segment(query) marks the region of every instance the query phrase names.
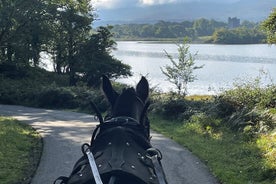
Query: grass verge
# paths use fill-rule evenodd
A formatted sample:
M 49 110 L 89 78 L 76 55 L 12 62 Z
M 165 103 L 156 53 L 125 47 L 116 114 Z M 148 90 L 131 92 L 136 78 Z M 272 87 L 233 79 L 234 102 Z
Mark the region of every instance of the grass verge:
M 36 169 L 39 162 L 42 150 L 42 143 L 41 138 L 37 132 L 33 128 L 14 119 L 9 118 L 0 116 L 0 166 L 0 184 L 25 184 L 29 183 Z
M 211 171 L 222 183 L 237 184 L 245 183 L 264 184 L 269 184 L 276 183 L 276 134 L 261 135 L 254 139 L 250 139 L 243 135 L 232 131 L 226 127 L 221 127 L 215 130 L 209 127 L 202 126 L 204 123 L 193 120 L 184 123 L 165 120 L 155 116 L 151 116 L 151 127 L 155 130 L 171 138 L 180 144 L 186 147 L 197 156 L 209 167 Z

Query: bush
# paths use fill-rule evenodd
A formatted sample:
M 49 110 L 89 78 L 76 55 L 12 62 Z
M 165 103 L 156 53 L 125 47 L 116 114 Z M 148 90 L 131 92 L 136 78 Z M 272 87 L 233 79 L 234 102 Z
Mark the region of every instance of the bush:
M 256 106 L 262 108 L 275 108 L 276 106 L 276 86 L 272 84 L 268 85 L 262 86 L 261 81 L 261 77 L 257 77 L 256 79 L 250 81 L 246 80 L 242 82 L 241 81 L 238 83 L 234 83 L 234 88 L 230 90 L 228 90 L 222 93 L 220 97 L 226 102 L 231 104 L 237 108 L 235 109 L 239 109 L 245 107 L 249 109 L 253 109 Z
M 86 86 L 78 86 L 74 87 L 70 87 L 70 88 L 74 93 L 76 95 L 75 100 L 79 108 L 83 111 L 91 112 L 92 108 L 91 110 L 90 102 L 92 101 L 97 107 L 101 112 L 103 112 L 107 111 L 108 107 L 108 104 L 103 95 L 101 91 L 101 90 L 89 88 Z
M 215 96 L 213 103 L 212 103 L 207 107 L 206 111 L 209 113 L 219 117 L 224 118 L 229 116 L 236 111 L 236 108 L 234 103 L 226 98 L 225 98 L 222 96 L 217 96 L 216 98 Z
M 276 124 L 268 110 L 260 110 L 256 108 L 252 110 L 245 108 L 242 109 L 232 114 L 233 115 L 229 118 L 228 123 L 232 129 L 244 132 L 245 133 L 251 135 L 253 135 L 261 133 L 266 133 L 272 130 L 276 127 Z
M 63 87 L 58 87 L 51 85 L 53 86 L 44 87 L 37 95 L 37 104 L 39 107 L 54 108 L 75 108 L 77 105 L 75 101 L 76 94 L 73 93 L 69 88 Z
M 43 84 L 43 85 L 39 82 L 26 79 L 18 80 L 14 80 L 0 75 L 0 86 L 1 84 L 0 93 L 0 103 L 5 104 L 18 105 L 22 105 L 36 107 L 48 108 L 63 109 L 76 109 L 78 108 L 84 111 L 91 112 L 90 101 L 94 102 L 102 112 L 106 111 L 108 107 L 107 103 L 102 95 L 100 90 L 91 88 L 89 88 L 86 86 L 60 87 L 54 82 L 51 84 Z
M 27 76 L 28 74 L 28 68 L 31 68 L 29 67 L 25 67 L 17 64 L 17 66 L 15 63 L 7 62 L 2 62 L 4 63 L 0 63 L 0 73 L 5 76 L 12 79 L 20 79 Z
M 39 83 L 38 86 L 35 82 L 31 83 L 33 85 L 30 85 L 30 81 L 23 80 L 17 81 L 6 78 L 0 75 L 0 86 L 1 84 L 0 93 L 0 103 L 6 104 L 19 105 L 25 105 L 32 104 L 33 106 L 34 98 L 36 95 L 36 91 L 40 89 Z
M 175 98 L 177 97 L 170 95 L 172 94 L 167 95 L 161 94 L 154 94 L 152 100 L 152 105 L 150 106 L 150 110 L 154 113 L 156 113 L 167 119 L 179 119 L 182 114 L 190 110 L 186 100 L 183 98 Z
M 213 98 L 208 97 L 207 99 L 205 95 L 204 98 L 196 97 L 198 98 L 185 97 L 173 94 L 155 94 L 152 99 L 153 103 L 150 110 L 154 113 L 158 114 L 167 119 L 173 119 L 181 121 L 187 120 L 193 115 L 197 113 L 203 112 L 207 112 L 215 116 L 216 116 L 216 109 L 214 109 L 214 102 Z
M 205 114 L 206 113 L 199 112 L 201 113 L 196 113 L 193 115 L 191 117 L 188 122 L 193 123 L 199 124 L 204 130 L 210 133 L 217 130 L 221 125 L 221 119 L 219 119 L 213 116 Z

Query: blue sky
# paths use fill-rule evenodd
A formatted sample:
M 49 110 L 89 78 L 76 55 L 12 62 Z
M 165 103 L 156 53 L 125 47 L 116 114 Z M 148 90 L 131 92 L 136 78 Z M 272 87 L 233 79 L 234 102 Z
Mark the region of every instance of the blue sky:
M 114 9 L 122 7 L 125 7 L 130 6 L 128 7 L 135 6 L 150 6 L 160 4 L 166 4 L 184 2 L 213 2 L 228 3 L 240 1 L 241 0 L 91 0 L 94 7 L 100 9 Z
M 95 12 L 98 16 L 95 25 L 116 24 L 128 22 L 135 23 L 155 22 L 160 20 L 169 21 L 196 20 L 200 18 L 213 19 L 221 21 L 227 21 L 229 17 L 237 17 L 242 20 L 247 20 L 257 22 L 264 20 L 270 13 L 273 7 L 276 7 L 276 0 L 91 0 L 92 5 L 95 9 Z

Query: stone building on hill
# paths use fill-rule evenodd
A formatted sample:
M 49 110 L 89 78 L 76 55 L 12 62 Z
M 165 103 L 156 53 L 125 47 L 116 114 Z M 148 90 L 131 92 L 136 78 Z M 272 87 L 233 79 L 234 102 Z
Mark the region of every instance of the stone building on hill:
M 238 17 L 232 17 L 234 18 L 229 17 L 228 20 L 228 28 L 232 29 L 235 28 L 239 27 L 240 25 L 240 19 L 236 18 Z

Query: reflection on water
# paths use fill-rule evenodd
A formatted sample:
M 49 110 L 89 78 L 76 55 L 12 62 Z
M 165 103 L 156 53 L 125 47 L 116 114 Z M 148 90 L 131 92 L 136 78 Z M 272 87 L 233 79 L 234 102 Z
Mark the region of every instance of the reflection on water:
M 255 63 L 267 63 L 276 64 L 276 62 L 275 58 L 255 57 L 247 56 L 227 55 L 223 55 L 201 54 L 197 54 L 195 58 L 198 60 L 204 60 L 221 61 L 236 62 Z M 115 52 L 114 52 L 116 56 L 124 56 L 141 57 L 160 58 L 164 58 L 165 56 L 163 51 L 163 53 L 159 52 L 148 52 L 134 51 L 136 50 L 131 51 L 121 50 L 123 51 L 119 50 Z M 175 58 L 177 58 L 177 53 L 172 53 L 171 55 Z
M 275 82 L 276 80 L 276 46 L 260 45 L 221 45 L 199 44 L 191 44 L 189 49 L 191 53 L 198 53 L 196 60 L 197 65 L 205 64 L 203 68 L 195 71 L 198 80 L 195 81 L 189 84 L 188 89 L 189 94 L 216 94 L 223 88 L 227 88 L 231 87 L 233 82 L 240 78 L 244 79 L 255 78 L 260 74 L 260 70 L 264 71 L 268 74 L 268 78 L 264 78 L 263 83 L 271 83 L 271 80 Z M 164 44 L 148 42 L 118 42 L 117 50 L 113 52 L 114 56 L 119 59 L 124 63 L 129 64 L 132 68 L 134 76 L 127 79 L 122 79 L 119 81 L 129 84 L 135 84 L 139 79 L 141 75 L 147 75 L 152 86 L 162 91 L 169 91 L 173 89 L 173 85 L 166 81 L 165 77 L 159 68 L 171 63 L 165 55 L 164 49 L 165 50 L 177 59 L 177 46 L 174 44 Z

